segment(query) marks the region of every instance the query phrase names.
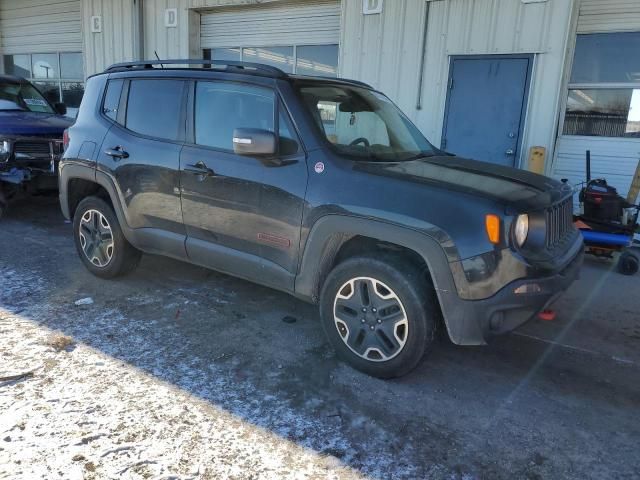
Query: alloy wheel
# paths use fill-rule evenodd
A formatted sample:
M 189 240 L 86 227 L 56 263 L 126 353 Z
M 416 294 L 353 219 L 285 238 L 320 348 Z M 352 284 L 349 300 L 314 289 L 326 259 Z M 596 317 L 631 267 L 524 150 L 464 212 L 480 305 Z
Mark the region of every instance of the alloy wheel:
M 81 218 L 79 229 L 79 234 L 80 244 L 87 259 L 93 264 L 101 268 L 106 267 L 110 262 L 113 256 L 114 248 L 113 233 L 110 225 L 105 216 L 101 212 L 92 209 L 86 211 Z
M 388 286 L 379 280 L 368 277 L 357 277 L 346 282 L 339 289 L 334 301 L 334 322 L 340 336 L 347 347 L 354 353 L 365 360 L 378 362 L 390 360 L 398 355 L 404 347 L 407 341 L 409 324 L 404 306 L 396 293 Z

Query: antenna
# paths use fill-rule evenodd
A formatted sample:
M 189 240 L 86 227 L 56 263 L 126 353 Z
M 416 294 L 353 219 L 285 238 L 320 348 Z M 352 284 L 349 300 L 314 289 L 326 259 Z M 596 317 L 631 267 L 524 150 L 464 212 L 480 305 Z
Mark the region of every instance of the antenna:
M 157 59 L 160 63 L 162 69 L 163 68 L 164 70 L 164 66 L 161 62 L 161 60 L 155 49 L 154 52 L 154 53 Z

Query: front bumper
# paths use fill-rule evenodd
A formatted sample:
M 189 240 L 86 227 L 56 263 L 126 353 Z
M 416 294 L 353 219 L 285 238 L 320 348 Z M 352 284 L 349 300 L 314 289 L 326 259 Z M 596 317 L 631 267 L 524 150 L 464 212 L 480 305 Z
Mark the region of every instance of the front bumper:
M 584 255 L 581 247 L 571 261 L 560 271 L 551 275 L 537 278 L 525 278 L 509 283 L 492 296 L 481 300 L 466 300 L 459 298 L 456 292 L 439 292 L 450 297 L 447 328 L 453 342 L 462 345 L 485 345 L 491 336 L 508 332 L 527 322 L 552 303 L 578 278 Z

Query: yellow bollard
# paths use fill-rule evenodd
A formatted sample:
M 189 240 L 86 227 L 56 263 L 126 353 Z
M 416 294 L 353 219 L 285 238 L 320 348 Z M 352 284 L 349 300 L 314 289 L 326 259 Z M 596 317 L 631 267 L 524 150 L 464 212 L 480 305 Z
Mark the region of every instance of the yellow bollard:
M 544 175 L 545 169 L 545 163 L 546 151 L 545 147 L 535 146 L 530 148 L 528 163 L 528 170 L 532 172 Z

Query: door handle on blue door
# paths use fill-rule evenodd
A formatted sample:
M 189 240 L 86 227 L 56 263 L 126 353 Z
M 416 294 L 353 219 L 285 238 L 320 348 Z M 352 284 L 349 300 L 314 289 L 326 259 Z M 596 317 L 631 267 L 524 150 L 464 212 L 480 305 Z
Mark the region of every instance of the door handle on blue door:
M 118 145 L 118 146 L 105 150 L 105 154 L 109 156 L 114 157 L 114 159 L 118 159 L 127 158 L 129 157 L 128 151 L 127 153 L 122 146 Z
M 200 161 L 195 164 L 187 165 L 184 169 L 184 171 L 198 175 L 203 177 L 215 176 L 215 172 L 210 168 L 208 168 L 206 164 L 202 161 Z
M 514 149 L 509 149 L 505 151 L 505 154 L 509 156 L 513 156 L 515 153 Z

